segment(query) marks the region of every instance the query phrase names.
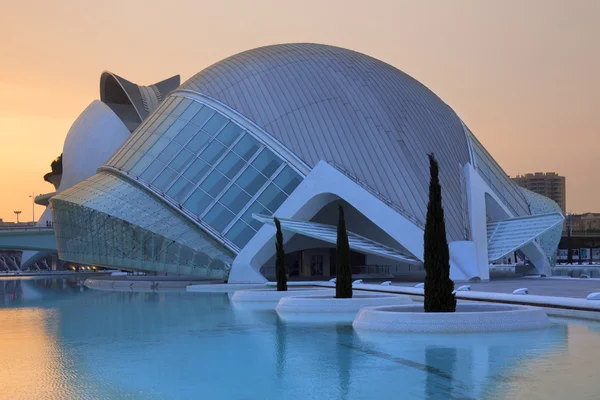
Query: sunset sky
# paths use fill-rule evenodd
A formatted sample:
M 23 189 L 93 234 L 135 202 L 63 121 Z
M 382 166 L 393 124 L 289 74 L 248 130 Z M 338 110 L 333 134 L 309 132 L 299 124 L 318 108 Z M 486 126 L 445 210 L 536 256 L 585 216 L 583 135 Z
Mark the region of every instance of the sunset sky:
M 255 0 L 251 1 L 115 0 L 92 1 L 66 0 L 58 2 L 36 0 L 3 2 L 0 21 L 0 219 L 15 221 L 14 210 L 22 210 L 21 221 L 31 220 L 32 204 L 28 195 L 52 192 L 54 187 L 42 180 L 52 160 L 62 152 L 63 140 L 71 124 L 90 102 L 99 97 L 99 80 L 102 70 L 109 70 L 139 84 L 150 84 L 178 73 L 184 80 L 215 62 L 240 51 L 269 44 L 292 42 L 315 42 L 346 47 L 388 62 L 424 83 L 455 110 L 510 175 L 547 170 L 567 176 L 567 209 L 572 212 L 600 211 L 600 175 L 598 171 L 600 136 L 600 0 L 402 1 Z M 37 206 L 36 219 L 44 208 Z

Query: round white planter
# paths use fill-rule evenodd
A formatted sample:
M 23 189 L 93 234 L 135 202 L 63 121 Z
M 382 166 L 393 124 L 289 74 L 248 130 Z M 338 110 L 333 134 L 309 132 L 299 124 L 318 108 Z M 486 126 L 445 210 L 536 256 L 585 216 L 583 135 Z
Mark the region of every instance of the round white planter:
M 409 296 L 381 293 L 358 293 L 354 292 L 352 298 L 344 299 L 335 298 L 333 292 L 328 295 L 321 295 L 285 297 L 280 300 L 276 308 L 277 313 L 281 319 L 287 322 L 316 323 L 351 323 L 359 310 L 364 307 L 391 305 L 400 305 L 413 303 Z
M 273 288 L 261 289 L 239 290 L 234 293 L 230 299 L 235 308 L 239 309 L 260 310 L 274 310 L 280 300 L 285 297 L 298 296 L 325 295 L 334 295 L 333 289 L 308 287 L 291 287 L 286 291 L 278 291 Z
M 534 307 L 515 305 L 483 303 L 466 303 L 457 305 L 456 313 L 425 313 L 422 304 L 395 306 L 371 307 L 362 309 L 356 316 L 352 326 L 357 330 L 366 330 L 405 333 L 457 333 L 514 331 L 546 328 L 550 326 L 551 322 L 543 310 Z

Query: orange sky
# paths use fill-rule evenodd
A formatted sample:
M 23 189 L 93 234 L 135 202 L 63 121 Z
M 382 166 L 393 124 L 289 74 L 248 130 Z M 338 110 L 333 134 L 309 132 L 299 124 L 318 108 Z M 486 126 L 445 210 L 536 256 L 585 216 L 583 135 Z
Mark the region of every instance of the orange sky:
M 0 20 L 0 217 L 7 221 L 15 220 L 13 210 L 22 210 L 21 220 L 31 220 L 30 193 L 46 193 L 54 189 L 42 179 L 53 159 L 61 153 L 63 140 L 72 122 L 91 101 L 99 96 L 99 76 L 106 69 L 140 84 L 150 84 L 179 72 L 184 80 L 209 65 L 235 53 L 258 46 L 286 42 L 318 42 L 350 48 L 384 60 L 418 79 L 450 104 L 509 174 L 551 170 L 567 176 L 567 209 L 573 212 L 600 211 L 600 174 L 596 174 L 600 131 L 600 23 L 600 1 L 594 0 L 486 0 L 424 1 L 380 0 L 373 1 L 281 0 L 225 1 L 104 0 L 100 2 L 69 0 L 54 2 L 35 0 L 3 3 Z M 36 219 L 44 209 L 37 206 Z

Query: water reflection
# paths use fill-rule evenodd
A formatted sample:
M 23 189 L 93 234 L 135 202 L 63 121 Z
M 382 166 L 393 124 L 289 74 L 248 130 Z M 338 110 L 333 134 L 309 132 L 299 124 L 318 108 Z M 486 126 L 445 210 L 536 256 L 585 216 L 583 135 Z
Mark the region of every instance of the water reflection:
M 426 399 L 487 399 L 531 396 L 540 381 L 556 388 L 561 372 L 583 387 L 591 387 L 598 380 L 588 375 L 599 368 L 600 335 L 590 328 L 565 321 L 547 330 L 483 335 L 384 335 L 357 333 L 347 326 L 324 325 L 316 327 L 283 323 L 274 311 L 234 310 L 226 293 L 209 294 L 152 292 L 146 293 L 81 290 L 77 283 L 33 283 L 28 286 L 21 283 L 3 286 L 4 293 L 15 293 L 18 300 L 0 308 L 0 363 L 11 366 L 10 374 L 0 375 L 0 381 L 6 389 L 0 397 L 13 398 L 12 394 L 22 391 L 30 398 L 39 398 L 44 389 L 52 391 L 61 398 L 198 398 L 200 393 L 205 398 L 269 399 Z M 9 381 L 21 376 L 30 376 L 37 363 L 44 379 Z M 548 391 L 546 398 L 557 398 Z
M 76 278 L 62 279 L 16 279 L 12 278 L 10 279 L 0 279 L 0 306 L 8 306 L 12 307 L 25 306 L 44 306 L 45 304 L 52 305 L 53 300 L 60 299 L 70 298 L 70 296 L 64 296 L 72 293 L 84 291 L 83 282 L 84 280 Z
M 338 376 L 339 397 L 340 400 L 346 400 L 351 392 L 352 364 L 352 360 L 353 352 L 348 350 L 354 348 L 354 334 L 352 328 L 348 326 L 339 325 L 335 327 L 336 333 L 336 352 Z
M 425 389 L 426 399 L 431 400 L 444 400 L 452 397 L 454 383 L 453 379 L 454 375 L 454 370 L 457 359 L 457 349 L 445 347 L 427 346 L 425 349 L 425 360 L 426 378 Z
M 284 323 L 277 317 L 275 322 L 276 330 L 276 371 L 277 377 L 280 381 L 284 375 L 284 371 L 286 364 L 287 345 L 286 344 L 286 327 Z
M 57 332 L 56 319 L 56 310 L 37 308 L 0 309 L 1 345 L 0 360 L 3 370 L 0 376 L 0 397 L 10 399 L 77 398 L 85 399 L 98 398 L 102 394 L 90 379 L 81 380 L 81 371 L 73 367 L 71 360 L 61 345 L 61 338 Z
M 566 325 L 555 325 L 548 329 L 502 333 L 470 334 L 457 335 L 453 334 L 422 334 L 418 335 L 400 334 L 391 335 L 382 333 L 361 332 L 357 335 L 362 339 L 363 351 L 375 353 L 413 369 L 425 372 L 421 392 L 415 391 L 419 398 L 436 399 L 444 399 L 451 395 L 455 398 L 473 399 L 491 398 L 492 394 L 503 392 L 502 384 L 513 377 L 514 370 L 528 360 L 540 360 L 553 354 L 565 352 L 568 339 Z

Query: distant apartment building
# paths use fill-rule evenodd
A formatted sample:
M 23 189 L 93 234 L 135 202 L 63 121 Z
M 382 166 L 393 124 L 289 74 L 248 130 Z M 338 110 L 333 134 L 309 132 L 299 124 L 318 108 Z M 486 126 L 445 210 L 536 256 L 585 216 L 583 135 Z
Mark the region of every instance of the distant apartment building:
M 565 177 L 553 172 L 542 173 L 542 172 L 519 175 L 511 179 L 520 186 L 536 193 L 550 198 L 558 204 L 564 214 L 566 210 L 566 181 Z
M 572 214 L 568 215 L 566 221 L 565 226 L 571 228 L 571 232 L 575 235 L 593 235 L 598 236 L 600 233 L 600 213 L 587 213 L 583 214 Z

